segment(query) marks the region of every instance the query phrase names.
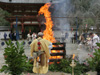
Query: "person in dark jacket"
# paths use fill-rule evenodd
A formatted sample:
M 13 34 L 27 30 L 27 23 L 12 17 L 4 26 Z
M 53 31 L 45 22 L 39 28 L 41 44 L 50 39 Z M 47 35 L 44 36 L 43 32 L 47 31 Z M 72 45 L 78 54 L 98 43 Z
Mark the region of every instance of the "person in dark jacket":
M 12 33 L 9 33 L 9 37 L 12 41 L 13 40 L 12 35 Z
M 8 34 L 4 33 L 4 38 L 5 42 L 7 39 L 7 35 Z
M 16 31 L 14 34 L 14 39 L 16 42 Z

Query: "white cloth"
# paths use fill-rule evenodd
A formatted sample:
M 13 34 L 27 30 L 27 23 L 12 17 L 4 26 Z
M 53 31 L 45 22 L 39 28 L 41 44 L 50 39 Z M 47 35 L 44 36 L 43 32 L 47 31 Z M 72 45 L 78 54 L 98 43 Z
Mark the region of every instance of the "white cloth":
M 1 32 L 0 34 L 0 41 L 1 39 Z
M 48 47 L 50 51 L 52 48 L 53 48 L 52 43 L 50 43 Z
M 51 50 L 53 47 L 51 42 L 48 47 L 49 49 L 49 53 L 51 53 Z M 48 61 L 49 63 L 49 58 Z
M 92 42 L 94 47 L 98 45 L 95 43 L 99 43 L 99 38 L 95 33 L 94 36 L 92 40 L 94 42 Z
M 36 38 L 36 35 L 32 34 L 33 35 L 31 36 Z
M 32 34 L 32 40 L 36 39 L 37 35 L 36 37 L 36 34 Z
M 27 37 L 30 38 L 32 36 L 29 34 L 27 34 Z
M 62 35 L 60 36 L 65 38 L 65 33 L 62 32 L 61 34 Z

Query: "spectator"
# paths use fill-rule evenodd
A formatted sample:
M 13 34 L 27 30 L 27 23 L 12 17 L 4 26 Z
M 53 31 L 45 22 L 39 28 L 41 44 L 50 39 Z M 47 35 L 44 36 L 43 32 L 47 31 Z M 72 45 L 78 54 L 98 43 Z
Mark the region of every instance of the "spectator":
M 82 34 L 81 34 L 79 38 L 79 43 L 84 43 L 84 38 Z
M 27 36 L 27 40 L 29 41 L 31 37 L 30 33 L 28 33 Z
M 4 38 L 5 42 L 7 39 L 7 35 L 8 34 L 4 33 Z
M 99 42 L 99 38 L 97 34 L 92 33 L 88 34 L 90 35 L 92 43 L 92 48 L 94 53 L 94 50 L 98 48 L 97 44 L 95 44 Z
M 87 31 L 83 34 L 84 39 L 86 40 L 88 34 Z
M 59 42 L 64 42 L 65 40 L 65 34 L 62 30 L 61 35 L 61 41 Z
M 69 35 L 67 31 L 65 34 L 65 37 L 67 40 Z
M 16 31 L 14 34 L 14 39 L 16 42 Z
M 9 33 L 9 37 L 12 41 L 13 40 L 12 35 L 12 33 Z
M 14 33 L 12 33 L 12 42 L 14 39 Z
M 33 32 L 32 37 L 33 40 L 36 39 L 37 35 L 34 33 Z

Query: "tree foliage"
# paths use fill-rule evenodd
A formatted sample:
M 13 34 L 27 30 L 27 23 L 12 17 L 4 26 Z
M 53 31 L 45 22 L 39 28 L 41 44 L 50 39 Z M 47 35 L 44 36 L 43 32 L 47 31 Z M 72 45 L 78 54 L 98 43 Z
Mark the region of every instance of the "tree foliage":
M 9 14 L 8 12 L 3 10 L 3 9 L 0 8 L 0 25 L 4 26 L 5 25 L 9 25 L 9 22 L 4 18 L 10 16 L 10 12 Z
M 69 15 L 74 17 L 78 17 L 78 23 L 80 26 L 80 27 L 84 26 L 82 27 L 86 26 L 87 23 L 88 27 L 93 26 L 93 25 L 99 27 L 100 21 L 100 0 L 71 0 L 72 5 L 72 9 L 70 10 L 74 10 L 72 12 L 67 15 Z M 75 18 L 73 19 L 74 18 L 70 18 L 69 21 L 71 24 L 71 25 L 75 25 Z M 100 32 L 99 28 L 96 30 L 99 30 Z
M 12 41 L 10 40 L 6 42 L 7 46 L 4 51 L 5 61 L 5 66 L 4 64 L 0 70 L 0 72 L 3 72 L 8 73 L 12 75 L 20 75 L 23 73 L 21 72 L 30 71 L 30 68 L 32 71 L 32 64 L 30 64 L 30 61 L 28 61 L 24 52 L 24 47 L 23 49 L 24 46 L 22 41 L 22 43 L 16 42 L 16 46 L 15 47 L 14 43 L 10 42 Z

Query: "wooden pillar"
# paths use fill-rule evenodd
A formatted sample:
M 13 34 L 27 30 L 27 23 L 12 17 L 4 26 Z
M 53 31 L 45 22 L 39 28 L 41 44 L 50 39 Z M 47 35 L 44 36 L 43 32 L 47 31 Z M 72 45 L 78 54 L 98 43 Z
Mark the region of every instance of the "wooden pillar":
M 12 22 L 10 23 L 11 27 L 11 32 L 13 32 L 13 23 Z
M 13 28 L 13 24 L 11 23 L 10 22 L 11 28 L 12 29 Z
M 25 33 L 24 35 L 25 31 L 24 28 L 23 17 L 22 19 L 22 23 L 21 21 L 22 29 L 22 39 L 25 39 Z
M 39 32 L 42 31 L 41 26 L 40 20 L 38 15 L 37 17 L 37 20 L 39 24 Z

